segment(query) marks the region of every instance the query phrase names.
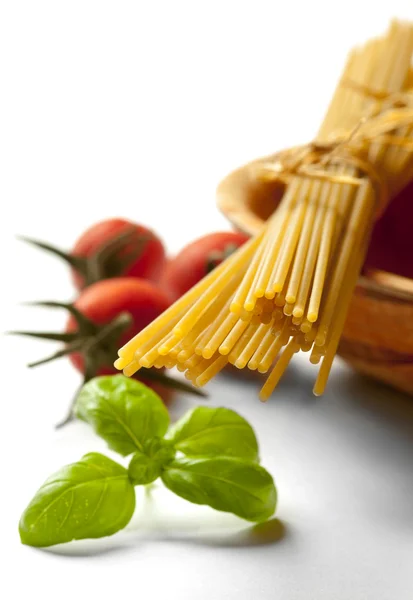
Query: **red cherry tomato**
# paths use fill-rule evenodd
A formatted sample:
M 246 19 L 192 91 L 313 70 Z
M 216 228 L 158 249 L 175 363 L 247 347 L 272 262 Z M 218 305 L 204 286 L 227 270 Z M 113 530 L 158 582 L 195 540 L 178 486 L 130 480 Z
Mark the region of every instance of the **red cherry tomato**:
M 245 234 L 236 232 L 217 232 L 202 237 L 194 241 L 185 247 L 173 258 L 166 265 L 160 280 L 160 285 L 167 290 L 173 300 L 177 299 L 197 283 L 215 267 L 249 239 Z
M 165 263 L 165 250 L 162 242 L 153 232 L 146 227 L 121 218 L 113 218 L 96 223 L 86 230 L 76 242 L 70 255 L 75 257 L 86 258 L 95 257 L 106 246 L 118 238 L 123 236 L 127 241 L 118 252 L 113 254 L 107 259 L 102 258 L 101 264 L 102 274 L 101 278 L 122 276 L 140 278 L 155 281 L 159 279 Z M 73 278 L 77 288 L 82 289 L 86 284 L 84 275 L 73 268 Z M 136 257 L 126 267 L 122 267 L 123 259 L 127 259 L 129 253 L 136 253 Z
M 170 302 L 166 294 L 155 285 L 142 279 L 134 278 L 116 278 L 98 282 L 83 290 L 75 303 L 75 307 L 86 317 L 96 324 L 103 326 L 113 322 L 121 314 L 125 312 L 132 316 L 133 323 L 116 340 L 109 340 L 106 348 L 103 340 L 102 347 L 91 349 L 91 358 L 93 362 L 93 353 L 100 352 L 107 357 L 103 365 L 97 366 L 95 375 L 110 375 L 118 372 L 112 365 L 117 356 L 117 350 L 158 316 L 169 306 Z M 144 377 L 142 371 L 136 374 L 135 378 L 152 388 L 167 405 L 171 401 L 173 394 L 173 389 L 160 383 Z M 84 373 L 85 359 L 83 353 L 72 353 L 68 357 L 77 370 Z M 79 330 L 75 317 L 70 316 L 67 323 L 66 331 L 70 332 Z
M 67 356 L 76 369 L 84 375 L 84 381 L 88 381 L 96 376 L 120 373 L 114 367 L 118 349 L 155 319 L 169 307 L 170 300 L 167 294 L 155 284 L 142 279 L 126 277 L 100 281 L 83 290 L 74 304 L 49 301 L 41 302 L 37 305 L 54 309 L 66 309 L 70 316 L 67 323 L 65 332 L 16 331 L 15 334 L 65 343 L 55 354 L 29 364 L 33 367 L 50 362 L 63 356 Z M 152 368 L 142 368 L 133 376 L 155 390 L 167 404 L 172 397 L 175 390 L 201 396 L 205 395 L 195 388 L 181 380 L 169 376 L 162 369 Z M 73 418 L 73 403 L 69 412 L 64 420 L 59 425 L 63 425 Z
M 91 350 L 91 358 L 93 361 L 93 355 L 100 351 L 103 357 L 106 352 L 108 358 L 106 363 L 99 366 L 96 375 L 107 374 L 116 372 L 113 363 L 117 355 L 117 349 L 123 345 L 169 307 L 170 302 L 165 292 L 151 282 L 136 278 L 127 277 L 104 280 L 93 284 L 81 292 L 74 305 L 83 315 L 95 324 L 101 326 L 111 324 L 121 313 L 128 313 L 132 319 L 131 325 L 114 340 L 109 339 L 106 345 L 103 340 L 101 345 Z M 70 355 L 70 360 L 77 369 L 84 373 L 84 356 L 80 353 L 74 353 Z M 71 315 L 68 320 L 66 331 L 70 332 L 77 331 L 79 328 L 75 318 Z

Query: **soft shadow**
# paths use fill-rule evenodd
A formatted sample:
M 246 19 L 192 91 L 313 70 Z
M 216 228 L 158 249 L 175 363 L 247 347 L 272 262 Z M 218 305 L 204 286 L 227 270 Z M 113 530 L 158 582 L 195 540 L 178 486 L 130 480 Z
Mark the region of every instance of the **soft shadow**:
M 138 530 L 125 530 L 125 534 L 129 534 L 127 542 L 124 535 L 117 535 L 113 537 L 96 540 L 82 540 L 71 543 L 58 545 L 46 548 L 38 548 L 42 551 L 51 554 L 75 558 L 98 556 L 134 549 L 144 542 L 151 540 L 158 542 L 166 541 L 191 545 L 227 548 L 235 548 L 263 546 L 277 543 L 284 539 L 288 532 L 284 523 L 276 517 L 265 522 L 254 525 L 233 533 L 227 534 L 223 531 L 218 533 L 198 532 L 194 531 L 192 534 L 175 536 L 172 531 L 166 532 L 162 529 L 162 531 L 142 532 Z
M 413 494 L 413 398 L 368 378 L 357 374 L 349 374 L 342 383 L 345 388 L 344 401 L 359 418 L 360 423 L 372 423 L 374 428 L 369 430 L 377 433 L 368 438 L 371 443 L 363 450 L 372 454 L 376 453 L 384 463 L 383 473 L 387 473 L 391 479 L 383 478 L 382 485 L 378 482 L 376 476 L 370 487 L 367 483 L 363 497 L 364 509 L 369 519 L 374 518 L 386 525 L 391 525 L 394 531 L 400 530 L 405 534 L 413 531 L 413 503 L 409 500 Z M 381 486 L 379 494 L 377 490 Z
M 220 373 L 218 377 L 231 380 L 235 378 L 236 379 L 248 382 L 250 382 L 255 385 L 261 385 L 265 380 L 265 375 L 261 374 L 257 371 L 253 371 L 247 368 L 239 369 L 229 363 Z
M 277 518 L 273 518 L 263 523 L 259 523 L 251 527 L 248 532 L 249 545 L 261 545 L 272 544 L 281 541 L 289 532 L 286 524 Z
M 194 531 L 178 535 L 174 534 L 173 530 L 158 532 L 157 539 L 161 541 L 166 541 L 198 546 L 205 546 L 219 548 L 237 548 L 263 546 L 279 543 L 286 537 L 288 531 L 284 523 L 277 518 L 273 518 L 266 522 L 253 525 L 235 532 L 225 532 L 225 527 L 218 531 Z
M 396 428 L 406 436 L 409 440 L 413 441 L 413 398 L 403 392 L 399 392 L 393 388 L 356 373 L 349 373 L 347 377 L 342 379 L 342 384 L 346 389 L 346 397 L 347 401 L 351 402 L 359 408 L 366 414 L 371 414 L 390 427 Z
M 264 376 L 256 371 L 252 371 L 246 368 L 244 369 L 238 369 L 232 365 L 228 364 L 225 369 L 220 372 L 216 378 L 216 380 L 221 380 L 227 382 L 231 382 L 235 380 L 241 381 L 248 386 L 254 387 L 260 385 L 264 380 Z
M 272 395 L 269 400 L 277 400 L 277 397 L 281 398 L 288 393 L 288 401 L 291 405 L 292 402 L 306 405 L 307 406 L 313 405 L 319 402 L 320 398 L 314 395 L 312 390 L 316 379 L 317 373 L 316 368 L 308 368 L 308 365 L 304 365 L 302 360 L 293 360 L 285 371 Z
M 212 539 L 202 536 L 190 541 L 199 545 L 205 545 L 217 547 L 225 547 L 229 548 L 242 547 L 249 547 L 269 545 L 277 543 L 284 539 L 288 532 L 286 525 L 276 517 L 265 522 L 257 524 L 231 535 L 219 537 Z
M 44 548 L 38 548 L 38 550 L 46 553 L 68 557 L 77 558 L 106 555 L 116 553 L 125 550 L 128 546 L 128 544 L 123 544 L 115 534 L 115 538 L 104 538 L 96 540 L 81 540 Z
M 283 399 L 288 392 L 289 401 L 308 404 L 310 401 L 313 405 L 319 399 L 313 395 L 312 390 L 315 381 L 316 373 L 316 369 L 302 369 L 303 365 L 302 361 L 292 361 L 284 373 L 275 390 L 268 401 L 275 402 L 279 399 Z M 218 375 L 217 379 L 230 384 L 235 380 L 242 383 L 245 388 L 251 390 L 255 397 L 257 396 L 268 375 L 247 369 L 238 369 L 230 365 Z

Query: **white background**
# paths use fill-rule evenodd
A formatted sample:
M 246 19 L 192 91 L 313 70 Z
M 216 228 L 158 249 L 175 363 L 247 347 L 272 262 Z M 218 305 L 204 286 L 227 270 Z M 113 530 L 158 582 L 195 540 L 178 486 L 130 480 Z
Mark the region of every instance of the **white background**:
M 0 331 L 19 328 L 54 329 L 64 326 L 64 315 L 18 305 L 25 300 L 73 298 L 68 272 L 57 261 L 14 240 L 17 233 L 34 236 L 68 248 L 87 225 L 106 216 L 125 216 L 156 228 L 172 252 L 200 234 L 229 226 L 215 208 L 214 189 L 226 172 L 252 158 L 311 138 L 321 119 L 350 45 L 382 31 L 393 14 L 413 19 L 412 2 L 228 1 L 34 1 L 4 0 L 0 4 L 0 196 L 1 200 L 0 245 L 2 270 Z M 31 372 L 24 365 L 51 350 L 46 343 L 1 337 L 1 480 L 0 597 L 9 598 L 130 597 L 196 599 L 408 600 L 412 597 L 413 509 L 413 405 L 410 399 L 353 376 L 343 365 L 334 368 L 327 396 L 315 401 L 310 394 L 313 374 L 304 363 L 291 370 L 277 395 L 264 408 L 256 399 L 257 382 L 222 378 L 210 386 L 211 403 L 235 407 L 252 421 L 261 440 L 264 463 L 274 475 L 281 495 L 277 517 L 266 530 L 254 529 L 238 520 L 178 501 L 158 489 L 154 501 L 144 503 L 128 531 L 106 541 L 39 552 L 19 545 L 17 519 L 39 484 L 56 468 L 104 446 L 79 422 L 57 433 L 52 425 L 62 416 L 79 377 L 65 361 Z M 192 402 L 181 397 L 173 412 L 179 416 Z

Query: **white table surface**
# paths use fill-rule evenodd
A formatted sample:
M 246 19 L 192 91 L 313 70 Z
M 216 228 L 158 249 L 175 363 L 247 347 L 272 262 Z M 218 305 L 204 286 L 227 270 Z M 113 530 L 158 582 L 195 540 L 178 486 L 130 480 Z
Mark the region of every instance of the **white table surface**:
M 87 224 L 110 215 L 124 215 L 157 228 L 172 253 L 198 235 L 228 226 L 214 207 L 214 188 L 221 177 L 238 164 L 286 145 L 310 139 L 318 126 L 349 45 L 381 31 L 392 14 L 413 18 L 410 2 L 392 2 L 380 7 L 349 1 L 344 6 L 325 2 L 215 2 L 205 4 L 190 2 L 20 2 L 3 2 L 0 10 L 1 152 L 0 196 L 4 207 L 0 227 L 3 282 L 0 298 L 0 330 L 62 328 L 64 315 L 20 306 L 19 302 L 38 299 L 64 300 L 74 297 L 67 271 L 54 260 L 16 242 L 16 233 L 34 236 L 68 247 Z M 106 452 L 105 447 L 84 424 L 76 423 L 56 433 L 52 425 L 61 417 L 80 378 L 65 361 L 29 372 L 24 365 L 52 350 L 46 343 L 1 337 L 1 541 L 0 598 L 166 598 L 183 600 L 410 600 L 413 596 L 413 403 L 411 399 L 358 376 L 337 360 L 325 396 L 317 399 L 310 394 L 315 373 L 305 361 L 297 359 L 266 406 L 257 401 L 257 380 L 223 375 L 209 386 L 211 404 L 233 407 L 251 421 L 259 437 L 263 463 L 275 477 L 279 493 L 278 513 L 267 525 L 253 526 L 236 518 L 186 503 L 159 487 L 149 499 L 138 494 L 138 510 L 127 530 L 107 540 L 77 543 L 42 551 L 20 545 L 17 530 L 19 515 L 43 480 L 57 468 L 93 450 Z M 194 401 L 180 395 L 173 406 L 173 418 L 182 414 Z

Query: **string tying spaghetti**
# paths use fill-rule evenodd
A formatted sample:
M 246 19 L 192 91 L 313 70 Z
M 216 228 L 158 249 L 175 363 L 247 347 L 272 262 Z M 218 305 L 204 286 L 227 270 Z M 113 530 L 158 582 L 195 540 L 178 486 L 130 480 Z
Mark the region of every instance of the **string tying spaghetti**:
M 413 141 L 410 136 L 392 135 L 392 133 L 404 127 L 413 127 L 413 90 L 392 94 L 374 90 L 364 85 L 345 79 L 342 84 L 375 101 L 363 117 L 349 133 L 332 133 L 326 142 L 315 140 L 307 144 L 283 150 L 275 154 L 272 160 L 257 166 L 257 177 L 262 180 L 275 181 L 290 184 L 294 175 L 334 183 L 362 186 L 368 178 L 374 189 L 377 202 L 377 218 L 383 213 L 390 199 L 386 178 L 368 155 L 370 144 L 380 142 L 386 145 L 403 148 L 407 151 L 413 151 Z M 355 167 L 358 176 L 332 172 L 331 166 Z

